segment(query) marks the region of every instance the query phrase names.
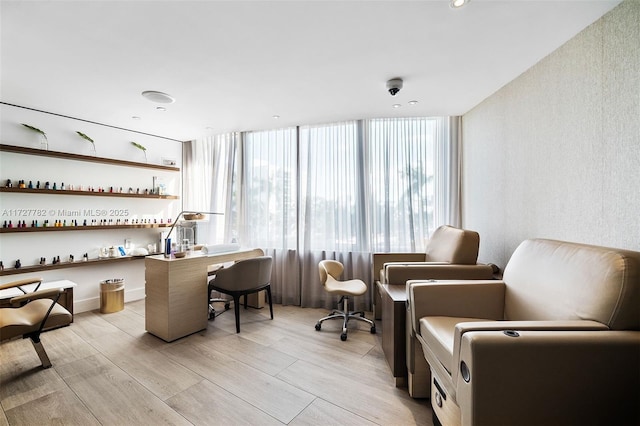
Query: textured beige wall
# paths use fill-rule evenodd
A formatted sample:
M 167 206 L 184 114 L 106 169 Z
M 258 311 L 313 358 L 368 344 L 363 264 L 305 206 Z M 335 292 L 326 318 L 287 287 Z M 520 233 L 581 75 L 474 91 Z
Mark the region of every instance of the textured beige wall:
M 480 260 L 504 266 L 515 248 L 523 239 L 543 237 L 640 250 L 640 0 L 627 0 L 554 52 L 463 116 L 462 220 L 465 227 L 481 232 Z

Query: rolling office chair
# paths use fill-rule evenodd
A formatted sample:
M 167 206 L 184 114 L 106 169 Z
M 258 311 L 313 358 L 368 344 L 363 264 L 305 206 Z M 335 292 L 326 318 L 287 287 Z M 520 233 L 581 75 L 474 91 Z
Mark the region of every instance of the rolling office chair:
M 319 263 L 319 269 L 320 279 L 326 291 L 331 294 L 335 294 L 341 296 L 339 303 L 343 304 L 343 310 L 334 310 L 327 316 L 318 320 L 315 326 L 316 331 L 320 331 L 322 322 L 326 320 L 339 318 L 343 320 L 342 332 L 340 337 L 343 342 L 347 339 L 347 327 L 349 319 L 354 319 L 365 322 L 371 326 L 370 331 L 374 335 L 376 332 L 375 322 L 364 317 L 364 312 L 360 311 L 354 312 L 348 310 L 348 304 L 349 296 L 356 296 L 363 295 L 367 290 L 367 286 L 363 281 L 356 279 L 344 281 L 337 281 L 344 269 L 343 265 L 339 262 L 334 260 L 324 260 Z
M 20 336 L 30 339 L 41 362 L 43 368 L 48 368 L 52 365 L 40 339 L 40 335 L 45 328 L 49 329 L 69 325 L 73 316 L 63 307 L 56 303 L 64 289 L 49 289 L 36 291 L 11 298 L 10 303 L 19 307 L 0 308 L 0 342 Z M 29 278 L 0 285 L 0 290 L 11 288 L 18 288 L 23 291 L 20 286 L 35 283 L 41 283 L 42 278 Z
M 228 267 L 217 270 L 214 277 L 209 281 L 208 288 L 208 294 L 210 298 L 211 291 L 215 291 L 233 296 L 236 326 L 236 332 L 240 333 L 239 306 L 239 298 L 244 295 L 244 307 L 247 308 L 247 295 L 265 290 L 268 298 L 271 319 L 273 319 L 273 313 L 271 291 L 270 286 L 272 263 L 272 259 L 269 255 L 260 257 L 252 258 L 239 261 Z

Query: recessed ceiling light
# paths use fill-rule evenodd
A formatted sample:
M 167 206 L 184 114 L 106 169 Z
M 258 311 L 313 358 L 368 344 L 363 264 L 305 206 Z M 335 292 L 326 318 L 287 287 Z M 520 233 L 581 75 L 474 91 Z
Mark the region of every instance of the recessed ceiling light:
M 153 102 L 160 103 L 174 103 L 175 99 L 171 96 L 165 93 L 157 91 L 143 91 L 142 96 Z
M 392 107 L 397 109 L 398 108 L 402 107 L 401 106 L 401 104 L 393 104 Z
M 412 100 L 407 103 L 410 105 L 415 105 L 419 102 L 416 100 Z
M 156 109 L 156 110 L 161 111 L 166 111 L 166 108 L 161 106 L 157 106 Z
M 451 0 L 450 5 L 451 8 L 455 9 L 460 8 L 464 6 L 470 2 L 472 0 Z
M 131 118 L 135 120 L 139 120 L 142 118 L 138 116 L 132 116 Z
M 278 119 L 281 117 L 278 115 L 273 115 L 272 118 L 277 120 Z

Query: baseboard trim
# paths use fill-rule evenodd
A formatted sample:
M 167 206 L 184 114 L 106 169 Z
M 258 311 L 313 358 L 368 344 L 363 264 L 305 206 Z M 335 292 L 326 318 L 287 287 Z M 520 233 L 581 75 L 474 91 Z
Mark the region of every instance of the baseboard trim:
M 74 300 L 74 313 L 79 313 L 91 311 L 100 309 L 100 296 L 81 300 Z M 145 298 L 145 289 L 143 288 L 132 289 L 127 291 L 125 287 L 125 303 L 143 299 Z

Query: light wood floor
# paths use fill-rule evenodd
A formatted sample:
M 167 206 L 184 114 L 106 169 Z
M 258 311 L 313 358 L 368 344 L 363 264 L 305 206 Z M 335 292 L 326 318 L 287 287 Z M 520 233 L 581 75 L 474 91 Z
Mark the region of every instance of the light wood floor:
M 381 350 L 381 324 L 377 321 L 378 335 L 372 335 L 365 324 L 355 324 L 346 342 L 339 340 L 339 321 L 324 322 L 321 333 L 314 330 L 316 320 L 327 314 L 326 310 L 274 305 L 274 321 L 268 318 L 268 308 L 241 310 L 241 334 L 236 334 L 232 309 L 211 321 L 207 330 L 170 343 L 165 342 L 144 331 L 144 300 L 125 304 L 125 309 L 117 313 L 101 314 L 97 311 L 78 314 L 71 326 L 45 333 L 41 338 L 54 366 L 43 371 L 30 341 L 22 339 L 6 342 L 0 346 L 0 425 L 169 425 L 236 425 L 432 425 L 430 402 L 410 398 L 406 390 L 396 388 Z

